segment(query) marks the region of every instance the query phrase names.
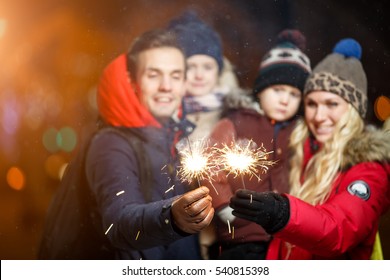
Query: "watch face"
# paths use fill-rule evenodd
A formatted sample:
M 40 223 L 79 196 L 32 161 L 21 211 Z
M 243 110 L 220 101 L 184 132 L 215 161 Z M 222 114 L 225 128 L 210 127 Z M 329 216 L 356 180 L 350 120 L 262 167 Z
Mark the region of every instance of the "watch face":
M 370 190 L 368 184 L 363 181 L 355 181 L 349 185 L 347 189 L 349 193 L 360 198 L 364 200 L 368 200 L 370 196 Z

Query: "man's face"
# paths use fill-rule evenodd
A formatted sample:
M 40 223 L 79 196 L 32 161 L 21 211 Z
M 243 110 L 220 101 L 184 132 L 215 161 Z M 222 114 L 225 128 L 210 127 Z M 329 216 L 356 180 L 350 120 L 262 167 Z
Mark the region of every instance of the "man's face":
M 150 111 L 152 115 L 162 123 L 167 121 L 176 111 L 179 107 L 185 91 L 185 59 L 183 54 L 178 49 L 171 47 L 164 47 L 151 49 L 144 51 L 139 54 L 136 78 L 139 87 L 141 91 L 140 96 L 141 103 Z

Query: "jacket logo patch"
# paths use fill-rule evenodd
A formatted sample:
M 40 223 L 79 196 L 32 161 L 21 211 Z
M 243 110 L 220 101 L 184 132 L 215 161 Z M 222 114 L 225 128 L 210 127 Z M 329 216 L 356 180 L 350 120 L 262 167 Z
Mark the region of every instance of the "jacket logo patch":
M 350 194 L 353 195 L 354 195 L 364 200 L 368 200 L 370 196 L 370 189 L 366 182 L 358 180 L 359 181 L 355 181 L 350 184 L 347 189 Z

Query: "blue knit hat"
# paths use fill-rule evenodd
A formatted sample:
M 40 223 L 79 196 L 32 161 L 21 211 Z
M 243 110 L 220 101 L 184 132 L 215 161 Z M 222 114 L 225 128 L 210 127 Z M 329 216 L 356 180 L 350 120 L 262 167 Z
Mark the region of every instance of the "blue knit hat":
M 174 19 L 169 23 L 168 28 L 176 33 L 179 44 L 183 49 L 186 56 L 187 57 L 198 54 L 202 54 L 210 56 L 216 60 L 219 67 L 219 71 L 221 71 L 223 67 L 223 54 L 221 40 L 217 32 L 204 22 L 200 20 L 195 11 L 190 10 L 186 12 L 178 18 Z

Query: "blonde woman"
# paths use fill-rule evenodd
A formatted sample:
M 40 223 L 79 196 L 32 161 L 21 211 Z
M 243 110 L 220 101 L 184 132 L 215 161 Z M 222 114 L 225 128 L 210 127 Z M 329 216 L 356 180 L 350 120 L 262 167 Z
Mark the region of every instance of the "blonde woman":
M 290 144 L 293 154 L 291 161 L 290 180 L 291 194 L 278 194 L 271 192 L 261 193 L 243 190 L 237 191 L 231 201 L 230 206 L 234 209 L 233 214 L 260 224 L 266 231 L 274 236 L 267 253 L 267 259 L 369 259 L 372 252 L 380 216 L 386 212 L 390 204 L 390 134 L 380 130 L 367 129 L 363 123 L 367 108 L 367 85 L 366 76 L 360 61 L 362 47 L 354 39 L 344 39 L 335 46 L 333 53 L 329 55 L 316 66 L 306 83 L 304 91 L 305 118 L 292 133 Z

